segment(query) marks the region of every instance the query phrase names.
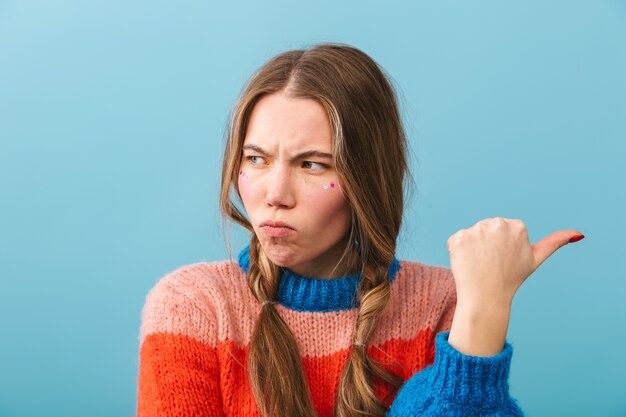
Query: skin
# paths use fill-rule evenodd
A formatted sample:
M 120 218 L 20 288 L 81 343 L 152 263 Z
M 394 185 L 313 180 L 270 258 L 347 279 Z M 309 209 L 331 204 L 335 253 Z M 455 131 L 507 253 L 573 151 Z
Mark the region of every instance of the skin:
M 551 234 L 535 244 L 531 245 L 526 227 L 521 220 L 496 217 L 482 220 L 470 228 L 460 230 L 448 238 L 451 268 L 455 281 L 457 292 L 457 304 L 448 340 L 449 344 L 466 355 L 481 356 L 492 356 L 502 352 L 507 334 L 513 297 L 525 280 L 550 256 L 560 248 L 568 244 L 570 239 L 582 234 L 575 230 L 562 230 Z
M 311 99 L 290 98 L 280 92 L 263 97 L 254 107 L 247 128 L 238 184 L 244 207 L 265 252 L 274 263 L 301 275 L 320 278 L 333 278 L 353 272 L 354 257 L 339 262 L 346 243 L 351 223 L 351 210 L 342 192 L 331 158 L 318 156 L 296 157 L 300 153 L 313 150 L 332 155 L 332 131 L 329 118 L 322 105 Z M 291 235 L 283 237 L 270 237 L 259 226 L 264 220 L 283 221 L 297 229 Z M 263 150 L 247 149 L 253 145 Z
M 298 153 L 311 150 L 332 154 L 332 135 L 330 122 L 324 108 L 314 100 L 288 98 L 280 92 L 262 98 L 253 109 L 243 146 L 256 146 L 264 151 L 244 149 L 238 184 L 244 207 L 266 253 L 275 264 L 288 268 L 300 275 L 322 278 L 332 278 L 353 272 L 356 257 L 339 262 L 350 229 L 351 214 L 330 158 L 315 157 L 295 158 Z M 462 229 L 448 238 L 451 268 L 457 291 L 457 303 L 448 341 L 452 346 L 463 354 L 477 356 L 494 356 L 502 351 L 507 334 L 513 297 L 524 281 L 550 256 L 581 232 L 574 230 L 560 230 L 531 246 L 525 225 L 521 220 L 496 217 L 482 220 L 468 229 Z M 261 222 L 268 219 L 287 222 L 297 230 L 287 237 L 270 237 L 259 227 Z M 335 182 L 335 188 L 330 188 L 330 182 Z M 332 272 L 337 263 L 340 267 Z

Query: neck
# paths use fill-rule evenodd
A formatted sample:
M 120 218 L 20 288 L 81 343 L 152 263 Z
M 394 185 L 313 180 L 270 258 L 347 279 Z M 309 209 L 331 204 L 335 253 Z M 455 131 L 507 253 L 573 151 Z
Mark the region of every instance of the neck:
M 335 277 L 351 275 L 356 274 L 360 269 L 360 257 L 356 250 L 351 250 L 348 255 L 344 256 L 344 258 L 340 260 L 339 265 L 333 270 L 329 271 L 328 276 Z
M 292 273 L 303 276 L 325 279 L 331 279 L 355 274 L 360 271 L 360 257 L 358 251 L 354 248 L 344 257 L 343 252 L 347 243 L 345 240 L 340 242 L 331 250 L 327 254 L 323 260 L 318 259 L 313 264 L 311 262 L 288 268 Z

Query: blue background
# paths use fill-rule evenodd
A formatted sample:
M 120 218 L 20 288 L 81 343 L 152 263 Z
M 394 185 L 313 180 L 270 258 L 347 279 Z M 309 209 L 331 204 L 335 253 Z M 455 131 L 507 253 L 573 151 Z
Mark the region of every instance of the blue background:
M 348 42 L 368 53 L 390 73 L 399 89 L 404 121 L 411 143 L 412 169 L 417 181 L 417 194 L 408 204 L 397 257 L 448 267 L 447 237 L 488 217 L 522 218 L 533 243 L 559 229 L 576 229 L 587 235 L 584 240 L 561 248 L 530 277 L 515 297 L 508 338 L 514 347 L 510 389 L 528 416 L 626 416 L 626 289 L 624 259 L 626 151 L 626 5 L 625 1 L 425 2 L 300 2 L 118 1 L 1 1 L 0 9 L 0 416 L 133 416 L 135 412 L 140 314 L 146 294 L 161 276 L 187 263 L 227 259 L 219 224 L 218 193 L 224 131 L 230 109 L 249 75 L 275 53 L 324 41 Z M 232 249 L 237 252 L 247 241 L 246 233 L 234 226 Z

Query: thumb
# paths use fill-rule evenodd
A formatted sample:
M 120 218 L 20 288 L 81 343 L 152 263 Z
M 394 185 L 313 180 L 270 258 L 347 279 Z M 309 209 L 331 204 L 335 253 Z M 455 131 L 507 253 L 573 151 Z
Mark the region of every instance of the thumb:
M 571 242 L 575 242 L 584 238 L 584 235 L 577 231 L 573 230 L 562 230 L 553 233 L 531 246 L 535 261 L 534 269 L 536 270 L 545 260 L 560 248 Z

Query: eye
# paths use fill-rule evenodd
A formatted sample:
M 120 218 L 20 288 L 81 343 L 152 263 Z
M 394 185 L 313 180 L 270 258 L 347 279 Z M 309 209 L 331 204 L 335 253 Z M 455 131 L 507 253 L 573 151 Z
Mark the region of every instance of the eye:
M 253 165 L 258 165 L 258 163 L 252 158 L 258 158 L 263 159 L 262 157 L 254 155 L 250 156 L 248 156 L 247 155 L 246 160 L 250 161 Z
M 304 161 L 303 164 L 303 166 L 308 165 L 310 164 L 319 166 L 321 168 L 315 169 L 312 170 L 314 171 L 319 171 L 327 168 L 327 165 L 320 163 L 313 162 L 309 161 Z

